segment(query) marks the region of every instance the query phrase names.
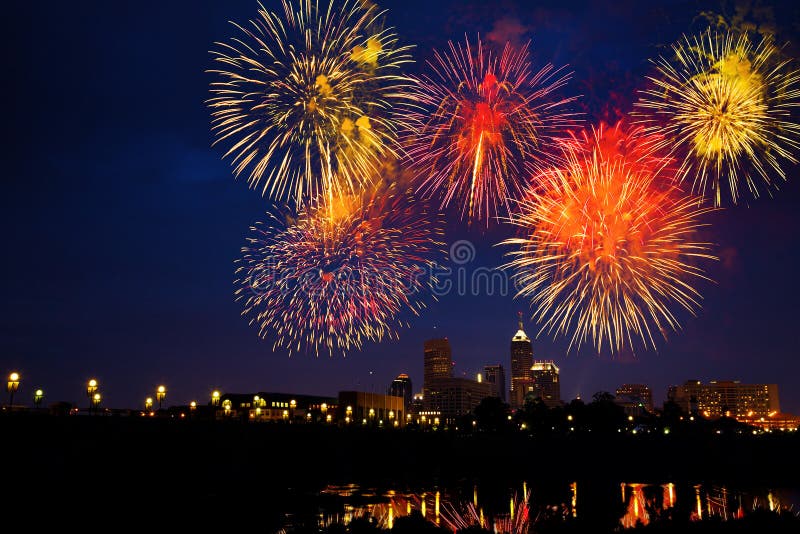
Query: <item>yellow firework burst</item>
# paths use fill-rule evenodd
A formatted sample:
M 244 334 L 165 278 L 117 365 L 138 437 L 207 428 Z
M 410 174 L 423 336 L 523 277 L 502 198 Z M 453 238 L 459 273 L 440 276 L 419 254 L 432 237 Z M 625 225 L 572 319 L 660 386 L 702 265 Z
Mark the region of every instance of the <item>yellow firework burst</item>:
M 229 43 L 217 43 L 218 50 L 211 52 L 220 68 L 209 71 L 218 77 L 211 85 L 212 128 L 216 135 L 216 142 L 229 145 L 224 155 L 231 158 L 237 176 L 246 172 L 250 186 L 260 188 L 265 196 L 297 203 L 339 186 L 350 192 L 364 184 L 364 177 L 374 176 L 382 157 L 393 154 L 401 116 L 396 112 L 405 101 L 406 80 L 398 74 L 401 64 L 411 61 L 408 47 L 399 46 L 394 31 L 380 27 L 384 13 L 365 1 L 331 0 L 326 4 L 317 0 L 282 0 L 283 13 L 279 14 L 260 6 L 258 18 L 245 25 L 234 24 L 241 34 Z
M 540 333 L 571 336 L 570 349 L 590 339 L 599 353 L 607 345 L 612 352 L 635 347 L 634 341 L 642 340 L 645 346 L 655 347 L 655 334 L 679 329 L 679 322 L 671 308 L 674 304 L 691 312 L 699 308 L 700 294 L 690 283 L 706 276 L 697 261 L 713 258 L 710 244 L 693 240 L 700 218 L 712 208 L 701 207 L 697 198 L 682 194 L 666 175 L 670 172 L 666 161 L 652 153 L 652 146 L 658 141 L 642 134 L 642 128 L 626 131 L 619 125 L 609 129 L 601 128 L 578 143 L 564 144 L 564 164 L 539 173 L 533 181 L 534 187 L 518 204 L 518 209 L 509 220 L 520 229 L 520 236 L 502 242 L 516 248 L 507 254 L 512 258 L 503 268 L 512 268 L 519 295 L 531 299 L 535 319 L 542 325 Z
M 694 180 L 693 190 L 702 194 L 711 193 L 717 206 L 722 204 L 723 197 L 729 196 L 734 204 L 741 198 L 743 186 L 756 198 L 763 189 L 768 190 L 775 185 L 773 177 L 786 178 L 781 164 L 786 161 L 797 163 L 795 152 L 800 146 L 800 126 L 792 118 L 792 109 L 800 106 L 800 77 L 787 60 L 781 58 L 771 38 L 764 35 L 755 45 L 746 34 L 732 32 L 716 33 L 709 30 L 698 36 L 686 37 L 672 47 L 674 59 L 660 57 L 654 61 L 658 73 L 648 78 L 652 87 L 643 91 L 636 109 L 648 131 L 664 134 L 662 147 L 669 147 L 681 161 L 677 178 Z

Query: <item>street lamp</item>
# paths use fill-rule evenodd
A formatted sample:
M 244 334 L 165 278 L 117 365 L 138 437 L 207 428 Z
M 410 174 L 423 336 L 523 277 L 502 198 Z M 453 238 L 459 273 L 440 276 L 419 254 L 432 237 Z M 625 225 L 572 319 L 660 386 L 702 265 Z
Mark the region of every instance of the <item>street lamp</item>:
M 33 400 L 35 408 L 40 408 L 44 395 L 44 393 L 42 389 L 37 389 L 36 391 L 35 389 Z
M 193 416 L 195 411 L 196 411 L 197 406 L 197 402 L 195 401 L 191 401 L 189 405 L 190 415 Z
M 11 372 L 8 378 L 7 386 L 7 390 L 10 394 L 9 407 L 10 410 L 13 409 L 13 398 L 19 387 L 20 379 L 20 375 L 16 372 Z
M 218 407 L 220 403 L 220 393 L 218 390 L 214 390 L 211 395 L 211 402 L 212 406 Z
M 145 400 L 145 410 L 146 412 L 150 412 L 152 408 L 153 402 L 153 401 L 152 397 L 147 397 Z
M 227 400 L 223 401 L 222 405 L 224 412 L 224 414 L 227 418 L 231 413 L 232 407 L 232 403 L 229 399 L 225 399 Z
M 291 399 L 289 405 L 290 403 L 290 422 L 294 422 L 295 411 L 297 403 L 295 399 Z
M 157 389 L 157 393 L 156 397 L 158 402 L 159 402 L 159 410 L 163 409 L 162 408 L 162 405 L 166 395 L 166 390 L 165 386 L 161 385 L 159 385 Z
M 323 418 L 325 418 L 325 416 L 327 412 L 328 407 L 327 403 L 322 403 L 320 407 Z
M 94 402 L 93 403 L 94 396 L 97 392 L 99 385 L 96 379 L 91 378 L 87 383 L 86 392 L 90 402 L 89 411 L 91 415 L 91 413 Z
M 92 406 L 96 413 L 101 401 L 101 394 L 99 393 L 95 393 L 92 398 Z
M 352 406 L 348 405 L 346 408 L 346 417 L 345 421 L 349 424 L 352 419 L 352 410 L 353 412 Z

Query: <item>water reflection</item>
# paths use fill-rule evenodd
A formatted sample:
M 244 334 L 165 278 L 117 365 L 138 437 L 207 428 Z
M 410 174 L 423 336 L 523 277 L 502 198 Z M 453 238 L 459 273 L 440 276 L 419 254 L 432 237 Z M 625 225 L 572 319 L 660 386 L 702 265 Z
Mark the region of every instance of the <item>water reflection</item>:
M 731 490 L 725 485 L 710 485 L 696 484 L 692 486 L 694 500 L 688 518 L 693 521 L 715 518 L 725 521 L 744 518 L 747 512 L 761 509 L 773 512 L 793 509 L 792 503 L 782 503 L 774 490 L 751 491 Z M 675 484 L 671 483 L 661 484 L 623 483 L 621 485 L 622 502 L 626 511 L 620 522 L 624 528 L 649 525 L 654 519 L 671 519 L 677 500 Z
M 365 521 L 380 529 L 391 530 L 399 518 L 416 514 L 436 525 L 445 527 L 454 532 L 474 525 L 501 534 L 514 534 L 532 531 L 536 523 L 570 522 L 579 519 L 578 509 L 597 510 L 597 503 L 606 501 L 591 485 L 580 492 L 578 480 L 563 485 L 561 490 L 547 492 L 537 485 L 532 492 L 527 482 L 522 482 L 518 492 L 511 488 L 503 496 L 489 490 L 486 495 L 479 491 L 479 485 L 470 485 L 465 489 L 429 488 L 424 491 L 377 490 L 373 488 L 362 488 L 356 484 L 330 485 L 321 491 L 316 526 L 325 528 L 335 525 L 349 525 L 355 520 Z M 619 524 L 626 529 L 675 518 L 676 513 L 695 521 L 713 518 L 728 520 L 743 518 L 749 511 L 758 509 L 776 511 L 791 509 L 793 503 L 784 503 L 779 492 L 773 490 L 749 491 L 733 490 L 723 485 L 686 484 L 680 489 L 672 482 L 657 484 L 621 482 L 619 497 L 614 497 L 613 486 L 609 486 L 608 498 L 621 500 Z M 286 529 L 309 524 L 296 517 L 287 517 Z M 564 496 L 563 502 L 559 502 L 559 494 Z

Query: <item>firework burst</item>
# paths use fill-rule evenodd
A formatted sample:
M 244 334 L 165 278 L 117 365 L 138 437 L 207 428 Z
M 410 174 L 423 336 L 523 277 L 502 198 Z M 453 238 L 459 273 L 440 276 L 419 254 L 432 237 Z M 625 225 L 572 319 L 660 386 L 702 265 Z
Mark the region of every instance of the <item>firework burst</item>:
M 405 324 L 397 317 L 403 310 L 417 314 L 424 305 L 422 298 L 432 281 L 430 264 L 439 259 L 441 226 L 438 216 L 428 214 L 421 205 L 414 204 L 410 195 L 396 191 L 394 187 L 372 187 L 369 192 L 359 195 L 336 195 L 332 204 L 326 194 L 320 198 L 320 203 L 302 208 L 297 219 L 286 224 L 273 215 L 269 223 L 253 227 L 237 271 L 237 297 L 244 305 L 243 315 L 249 316 L 251 324 L 257 325 L 261 336 L 275 338 L 274 348 L 281 347 L 293 352 L 340 352 L 361 347 L 364 340 L 378 341 L 396 336 L 397 329 Z
M 363 177 L 374 176 L 381 158 L 393 154 L 401 119 L 395 110 L 405 99 L 406 80 L 398 74 L 400 65 L 411 61 L 408 47 L 398 46 L 398 39 L 391 29 L 381 29 L 380 22 L 384 14 L 373 5 L 357 0 L 330 0 L 327 6 L 318 0 L 282 0 L 283 15 L 259 7 L 258 18 L 245 25 L 235 25 L 241 34 L 229 43 L 217 43 L 219 49 L 211 53 L 221 68 L 210 71 L 219 78 L 211 84 L 212 127 L 217 141 L 229 145 L 223 157 L 230 157 L 237 176 L 246 172 L 251 187 L 260 187 L 266 197 L 294 201 L 297 205 L 339 185 L 350 193 L 363 184 Z
M 734 204 L 740 198 L 744 187 L 756 198 L 760 190 L 774 188 L 773 175 L 785 180 L 785 173 L 781 166 L 783 161 L 798 162 L 794 153 L 800 146 L 800 126 L 791 117 L 792 109 L 800 106 L 800 74 L 791 68 L 788 60 L 782 60 L 770 37 L 761 37 L 755 46 L 745 33 L 727 32 L 720 34 L 709 30 L 698 36 L 686 38 L 672 47 L 675 57 L 671 60 L 661 57 L 654 61 L 658 74 L 649 78 L 651 87 L 644 91 L 636 106 L 648 131 L 664 134 L 662 147 L 669 147 L 681 160 L 677 175 L 680 180 L 687 178 L 693 180 L 693 190 L 701 194 L 711 193 L 717 206 L 721 205 L 723 196 L 729 196 Z
M 565 108 L 574 98 L 556 98 L 555 93 L 567 83 L 570 74 L 548 65 L 538 72 L 532 73 L 528 56 L 528 45 L 516 50 L 507 44 L 499 58 L 495 56 L 479 42 L 474 48 L 467 39 L 464 45 L 449 42 L 449 52 L 435 52 L 434 60 L 428 63 L 432 73 L 419 78 L 411 92 L 417 107 L 409 115 L 410 131 L 406 137 L 407 153 L 420 179 L 418 190 L 426 195 L 441 195 L 443 208 L 455 201 L 462 205 L 462 216 L 469 220 L 485 218 L 507 211 L 509 200 L 517 198 L 521 191 L 520 181 L 526 167 L 541 162 L 554 138 L 575 121 Z
M 705 225 L 698 221 L 713 208 L 702 207 L 697 198 L 682 194 L 669 177 L 669 161 L 654 155 L 651 148 L 661 140 L 643 134 L 641 127 L 627 131 L 619 124 L 614 129 L 600 128 L 577 143 L 565 144 L 563 165 L 538 173 L 530 191 L 518 204 L 518 211 L 511 216 L 510 222 L 520 228 L 521 236 L 502 242 L 517 249 L 508 253 L 512 259 L 503 268 L 512 268 L 519 295 L 532 299 L 533 317 L 549 335 L 571 335 L 570 349 L 590 339 L 599 353 L 607 345 L 612 352 L 634 347 L 634 339 L 641 339 L 645 345 L 655 347 L 654 333 L 679 329 L 679 323 L 670 306 L 676 305 L 693 313 L 699 308 L 700 294 L 690 283 L 706 277 L 697 262 L 712 259 L 711 244 L 693 241 L 694 231 Z

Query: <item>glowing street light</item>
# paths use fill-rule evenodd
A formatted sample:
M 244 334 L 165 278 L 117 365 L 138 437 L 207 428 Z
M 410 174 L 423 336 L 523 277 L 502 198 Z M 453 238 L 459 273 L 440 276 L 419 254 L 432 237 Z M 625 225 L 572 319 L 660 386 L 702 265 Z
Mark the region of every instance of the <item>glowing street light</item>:
M 33 400 L 35 408 L 40 408 L 44 395 L 44 393 L 42 389 L 37 389 L 36 391 L 35 389 Z
M 166 394 L 166 387 L 162 385 L 158 385 L 156 397 L 159 404 L 159 410 L 161 410 Z
M 95 411 L 96 412 L 101 402 L 102 398 L 100 393 L 95 393 L 92 398 L 92 406 Z
M 15 372 L 11 372 L 8 378 L 7 386 L 7 390 L 10 395 L 9 405 L 9 409 L 13 409 L 13 400 L 14 394 L 18 391 L 19 385 L 21 379 L 19 373 Z
M 147 397 L 145 400 L 145 411 L 150 412 L 152 408 L 153 404 L 153 400 L 152 397 Z
M 92 377 L 87 383 L 86 391 L 90 404 L 89 409 L 90 415 L 94 404 L 94 396 L 97 392 L 99 387 L 98 381 Z
M 295 417 L 295 411 L 297 404 L 296 400 L 295 399 L 291 399 L 289 404 L 290 406 L 290 422 L 293 422 Z
M 193 414 L 196 410 L 197 406 L 197 402 L 195 401 L 191 401 L 189 405 L 189 409 L 191 414 Z
M 226 417 L 230 415 L 232 410 L 232 403 L 230 399 L 227 399 L 222 402 L 222 406 L 224 411 L 224 414 Z
M 220 393 L 218 390 L 214 390 L 211 394 L 211 402 L 212 406 L 218 407 L 220 404 Z

